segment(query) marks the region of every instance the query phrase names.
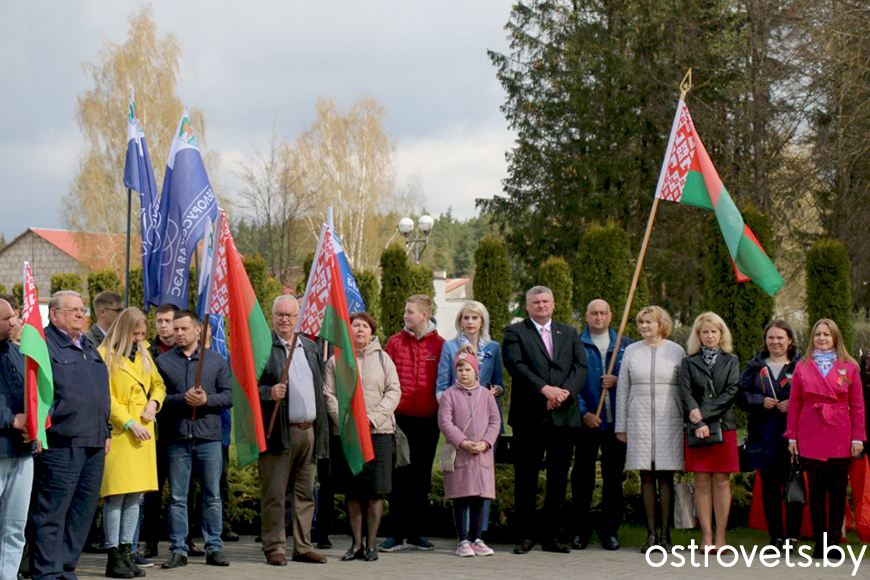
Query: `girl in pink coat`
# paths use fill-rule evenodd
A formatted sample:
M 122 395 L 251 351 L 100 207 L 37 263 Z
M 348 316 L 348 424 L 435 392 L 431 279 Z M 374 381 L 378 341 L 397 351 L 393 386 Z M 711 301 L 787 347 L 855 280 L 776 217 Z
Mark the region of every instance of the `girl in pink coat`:
M 789 440 L 789 450 L 796 459 L 798 455 L 808 475 L 810 508 L 815 544 L 813 557 L 823 558 L 823 534 L 827 532 L 827 545 L 839 544 L 851 458 L 860 456 L 865 438 L 865 412 L 862 388 L 858 366 L 846 350 L 840 330 L 831 319 L 819 319 L 812 328 L 811 344 L 804 359 L 797 364 L 792 380 L 785 435 Z
M 446 390 L 442 396 L 438 413 L 439 426 L 447 442 L 457 448 L 453 471 L 444 471 L 444 485 L 446 498 L 453 500 L 456 522 L 459 538 L 456 554 L 461 557 L 493 555 L 493 551 L 481 540 L 481 527 L 484 499 L 495 499 L 495 472 L 493 447 L 501 429 L 501 420 L 496 400 L 489 390 L 480 386 L 478 378 L 479 364 L 476 355 L 467 351 L 461 351 L 457 354 L 455 364 L 457 383 Z

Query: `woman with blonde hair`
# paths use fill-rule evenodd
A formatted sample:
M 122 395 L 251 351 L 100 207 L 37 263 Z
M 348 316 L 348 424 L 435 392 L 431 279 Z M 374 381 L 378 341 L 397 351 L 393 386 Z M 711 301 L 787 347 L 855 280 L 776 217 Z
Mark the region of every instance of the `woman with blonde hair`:
M 128 308 L 122 312 L 111 326 L 98 350 L 106 363 L 110 377 L 112 440 L 111 452 L 106 456 L 101 492 L 104 501 L 103 524 L 109 554 L 105 576 L 115 578 L 132 578 L 146 575 L 133 560 L 132 544 L 139 518 L 139 505 L 144 493 L 157 490 L 156 449 L 154 435 L 154 421 L 165 397 L 164 383 L 150 354 L 147 341 L 148 323 L 144 313 L 136 308 Z
M 714 312 L 704 312 L 695 319 L 687 344 L 687 356 L 680 366 L 680 381 L 687 428 L 685 455 L 685 471 L 694 473 L 696 505 L 702 532 L 701 550 L 707 553 L 727 544 L 726 533 L 731 501 L 730 474 L 739 471 L 739 464 L 735 416 L 732 408 L 740 391 L 740 371 L 738 358 L 733 353 L 732 336 L 724 320 Z M 713 534 L 713 513 L 716 521 L 715 542 Z
M 649 306 L 640 310 L 636 318 L 639 332 L 644 339 L 625 347 L 617 382 L 615 428 L 616 437 L 627 445 L 625 470 L 640 470 L 642 496 L 647 520 L 647 539 L 640 550 L 644 552 L 655 544 L 670 548 L 670 529 L 673 518 L 673 480 L 675 472 L 683 469 L 683 429 L 678 380 L 678 370 L 685 353 L 681 346 L 667 339 L 672 331 L 672 319 L 665 310 L 657 306 Z
M 788 448 L 793 458 L 799 457 L 808 475 L 811 518 L 815 543 L 813 558 L 824 558 L 825 532 L 828 546 L 839 544 L 844 513 L 850 459 L 861 455 L 865 438 L 865 409 L 859 370 L 855 360 L 847 352 L 841 332 L 832 319 L 820 319 L 813 326 L 809 345 L 805 357 L 797 365 L 792 380 L 791 395 L 785 435 L 789 440 Z

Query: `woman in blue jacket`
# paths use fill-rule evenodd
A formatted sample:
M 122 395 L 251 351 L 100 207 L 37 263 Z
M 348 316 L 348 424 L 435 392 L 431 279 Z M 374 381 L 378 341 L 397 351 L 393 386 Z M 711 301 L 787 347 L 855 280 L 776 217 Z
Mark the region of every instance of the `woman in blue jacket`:
M 456 383 L 455 366 L 456 355 L 461 347 L 470 347 L 476 353 L 479 365 L 479 383 L 490 390 L 498 402 L 503 391 L 503 366 L 500 346 L 498 342 L 491 340 L 489 333 L 489 313 L 482 303 L 473 300 L 464 303 L 455 320 L 455 327 L 457 331 L 457 338 L 446 342 L 443 347 L 439 362 L 436 383 L 436 398 L 440 401 L 442 394 L 451 386 Z M 485 500 L 481 531 L 487 531 L 491 500 Z M 500 403 L 498 403 L 500 415 L 501 411 Z
M 794 334 L 789 324 L 782 320 L 771 320 L 764 329 L 764 347 L 746 366 L 740 382 L 741 391 L 737 402 L 749 412 L 747 446 L 751 470 L 760 470 L 764 509 L 771 544 L 782 549 L 786 536 L 796 543 L 800 532 L 803 504 L 787 503 L 784 531 L 782 513 L 782 494 L 790 472 L 791 457 L 788 448 L 788 443 L 785 434 L 792 376 L 800 356 L 794 343 Z

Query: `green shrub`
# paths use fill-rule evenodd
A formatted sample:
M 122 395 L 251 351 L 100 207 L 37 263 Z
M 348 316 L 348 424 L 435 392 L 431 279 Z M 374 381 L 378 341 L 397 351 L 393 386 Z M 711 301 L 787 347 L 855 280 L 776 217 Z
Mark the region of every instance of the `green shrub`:
M 97 294 L 104 291 L 113 291 L 123 296 L 123 287 L 120 279 L 116 273 L 112 270 L 107 269 L 92 272 L 88 274 L 87 281 L 89 300 L 89 304 L 92 320 L 96 320 L 96 313 L 93 305 L 93 301 Z
M 763 342 L 763 328 L 773 315 L 774 299 L 750 281 L 742 283 L 736 282 L 734 265 L 714 214 L 707 218 L 705 267 L 706 307 L 720 315 L 725 321 L 733 336 L 735 353 L 743 365 L 760 350 Z M 773 260 L 773 233 L 768 219 L 754 207 L 748 206 L 742 213 L 745 222 L 755 234 L 761 244 Z
M 573 285 L 570 268 L 564 258 L 551 256 L 542 263 L 538 271 L 537 284 L 550 288 L 553 292 L 555 303 L 555 311 L 552 319 L 560 322 L 573 324 L 573 308 L 574 304 L 572 299 Z
M 423 294 L 429 296 L 433 299 L 433 308 L 432 315 L 436 315 L 437 307 L 434 303 L 435 293 L 433 271 L 425 265 L 419 264 L 415 264 L 410 267 L 410 277 L 411 283 L 409 291 L 409 295 Z
M 302 273 L 297 282 L 296 289 L 296 295 L 301 298 L 304 294 L 308 278 L 314 258 L 314 253 L 310 253 L 304 260 L 303 269 Z
M 376 321 L 380 320 L 380 286 L 376 274 L 371 271 L 364 270 L 359 272 L 354 275 L 359 291 L 366 306 L 366 310 Z
M 403 327 L 403 321 L 404 305 L 407 297 L 411 295 L 411 274 L 404 248 L 398 245 L 393 245 L 384 250 L 380 258 L 381 276 L 381 326 L 384 336 L 388 337 L 400 331 Z
M 12 294 L 18 302 L 19 310 L 23 309 L 23 282 L 17 282 L 13 286 Z M 37 295 L 38 293 L 38 287 L 37 290 Z
M 852 301 L 850 284 L 851 260 L 843 243 L 837 240 L 823 239 L 815 243 L 807 252 L 806 272 L 807 284 L 807 311 L 810 328 L 819 318 L 829 318 L 835 321 L 843 334 L 846 347 L 851 350 L 852 340 Z
M 5 294 L 6 292 L 6 288 L 5 284 L 0 283 L 0 294 Z
M 490 334 L 495 341 L 502 342 L 505 327 L 509 324 L 512 316 L 510 310 L 511 288 L 511 273 L 507 247 L 503 241 L 493 237 L 486 237 L 481 240 L 475 253 L 475 271 L 473 285 L 473 291 L 474 299 L 485 305 L 490 315 Z
M 128 282 L 129 290 L 129 306 L 144 309 L 144 292 L 142 271 L 141 267 L 131 268 Z
M 82 293 L 83 291 L 83 283 L 81 278 L 78 274 L 72 273 L 64 273 L 60 274 L 51 275 L 50 285 L 51 283 L 51 294 L 61 290 L 73 290 Z

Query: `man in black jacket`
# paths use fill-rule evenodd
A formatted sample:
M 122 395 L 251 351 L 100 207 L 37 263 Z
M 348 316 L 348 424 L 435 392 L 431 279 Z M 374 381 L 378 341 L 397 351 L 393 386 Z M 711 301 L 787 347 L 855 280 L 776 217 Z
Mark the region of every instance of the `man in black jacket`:
M 286 380 L 284 374 L 299 313 L 299 305 L 293 295 L 282 295 L 275 299 L 272 310 L 273 326 L 273 344 L 269 359 L 259 381 L 263 424 L 267 434 L 274 408 L 278 408 L 273 430 L 267 441 L 268 450 L 261 455 L 258 463 L 261 482 L 261 505 L 263 550 L 270 565 L 286 566 L 285 497 L 289 485 L 293 495 L 293 532 L 294 540 L 293 561 L 325 564 L 326 558 L 315 553 L 311 541 L 311 526 L 314 514 L 315 458 L 328 457 L 328 422 L 318 350 L 315 343 L 301 335 L 297 336 Z
M 176 347 L 159 357 L 156 363 L 166 385 L 166 397 L 162 412 L 165 416 L 160 428 L 166 427 L 161 434 L 168 442 L 170 497 L 169 511 L 171 550 L 171 556 L 162 566 L 168 569 L 186 565 L 188 548 L 186 541 L 188 531 L 187 500 L 192 469 L 202 474 L 203 488 L 203 535 L 205 539 L 206 564 L 227 567 L 229 562 L 223 554 L 221 501 L 219 485 L 222 464 L 221 449 L 221 410 L 232 406 L 232 388 L 229 368 L 221 356 L 210 349 L 200 349 L 200 322 L 195 312 L 180 309 L 174 316 Z M 199 356 L 203 356 L 201 381 L 196 383 Z
M 49 412 L 51 425 L 47 432 L 48 449 L 36 456 L 34 479 L 35 498 L 31 518 L 33 528 L 31 573 L 34 580 L 46 578 L 75 578 L 74 572 L 97 507 L 105 460 L 111 445 L 109 418 L 111 404 L 108 371 L 96 348 L 82 332 L 85 310 L 81 295 L 77 292 L 67 290 L 54 293 L 49 304 L 50 324 L 44 329 L 54 380 L 54 402 Z
M 576 436 L 574 432 L 581 424 L 576 398 L 579 389 L 585 379 L 587 366 L 585 355 L 575 328 L 552 320 L 555 304 L 552 290 L 543 286 L 535 286 L 526 293 L 526 307 L 530 318 L 506 328 L 504 338 L 504 364 L 513 380 L 512 385 L 509 423 L 513 429 L 513 452 L 515 459 L 515 525 L 518 542 L 513 551 L 519 555 L 532 550 L 536 535 L 545 551 L 568 553 L 571 545 L 558 542 L 561 530 L 566 527 L 567 511 L 563 509 L 567 485 L 567 476 Z M 546 454 L 547 483 L 543 524 L 536 534 L 534 519 L 538 476 Z

